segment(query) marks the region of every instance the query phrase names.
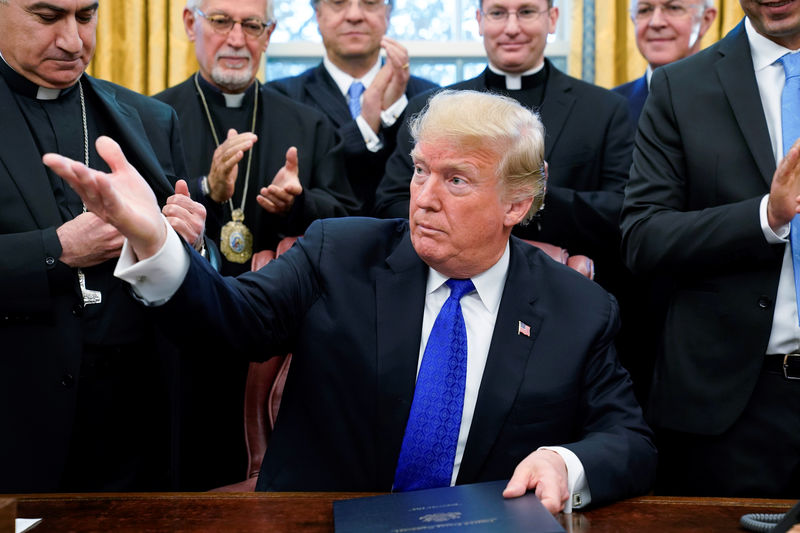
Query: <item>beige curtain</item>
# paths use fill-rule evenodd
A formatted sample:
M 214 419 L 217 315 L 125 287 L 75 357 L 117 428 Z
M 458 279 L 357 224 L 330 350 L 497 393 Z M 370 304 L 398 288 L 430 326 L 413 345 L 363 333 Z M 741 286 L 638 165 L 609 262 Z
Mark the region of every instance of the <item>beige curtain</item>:
M 568 60 L 569 74 L 586 79 L 593 66 L 593 79 L 586 80 L 610 88 L 641 76 L 646 68 L 646 63 L 639 53 L 636 45 L 633 25 L 629 15 L 629 0 L 573 0 L 573 7 L 570 22 L 571 46 Z M 713 26 L 703 38 L 702 45 L 706 47 L 720 39 L 741 20 L 743 14 L 738 0 L 716 0 L 718 15 Z M 592 35 L 592 29 L 594 36 L 593 42 L 584 42 L 587 36 Z M 588 21 L 584 15 L 594 15 Z
M 89 75 L 108 80 L 144 94 L 152 95 L 187 78 L 192 73 L 198 69 L 192 45 L 185 36 L 181 14 L 185 5 L 185 0 L 101 0 L 98 12 L 97 45 L 95 55 L 88 69 Z

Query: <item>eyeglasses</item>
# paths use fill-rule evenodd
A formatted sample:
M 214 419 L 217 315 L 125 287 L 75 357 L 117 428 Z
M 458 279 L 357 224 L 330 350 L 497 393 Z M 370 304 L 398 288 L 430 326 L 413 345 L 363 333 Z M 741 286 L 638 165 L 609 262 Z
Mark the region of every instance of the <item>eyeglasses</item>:
M 512 14 L 516 16 L 519 23 L 528 23 L 536 20 L 546 13 L 549 13 L 550 9 L 540 10 L 532 7 L 530 8 L 523 8 L 516 11 L 509 11 L 504 9 L 494 8 L 487 11 L 481 11 L 482 15 L 486 17 L 491 23 L 506 23 Z
M 375 12 L 389 4 L 389 0 L 358 0 L 358 6 L 363 10 L 369 12 Z M 351 6 L 351 0 L 321 0 L 326 4 L 331 7 L 334 11 L 339 12 L 343 11 Z
M 690 14 L 695 5 L 688 5 L 676 2 L 672 2 L 664 4 L 658 4 L 640 3 L 632 10 L 631 15 L 635 20 L 640 21 L 650 20 L 654 16 L 656 9 L 660 9 L 663 16 L 669 19 L 681 19 Z
M 222 34 L 228 34 L 237 23 L 241 25 L 242 31 L 248 36 L 254 38 L 260 37 L 266 29 L 271 27 L 276 23 L 271 20 L 265 22 L 255 17 L 242 20 L 237 20 L 225 14 L 214 14 L 208 15 L 199 9 L 195 9 L 195 13 L 204 18 L 210 25 L 215 32 Z

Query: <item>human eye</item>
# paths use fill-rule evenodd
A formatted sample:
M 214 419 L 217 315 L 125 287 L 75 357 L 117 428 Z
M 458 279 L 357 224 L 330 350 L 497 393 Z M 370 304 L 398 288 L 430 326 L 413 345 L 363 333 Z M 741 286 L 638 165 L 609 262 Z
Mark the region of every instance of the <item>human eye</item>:
M 636 9 L 636 17 L 649 17 L 654 11 L 654 6 L 647 4 L 639 4 Z
M 533 19 L 539 15 L 539 11 L 534 8 L 523 8 L 517 11 L 518 17 L 525 19 Z
M 668 4 L 665 9 L 670 13 L 674 15 L 681 15 L 686 12 L 686 8 L 684 5 L 675 3 L 677 4 Z
M 210 15 L 207 19 L 214 28 L 223 30 L 231 27 L 233 23 L 233 19 L 225 15 Z
M 64 14 L 58 11 L 45 9 L 41 10 L 31 11 L 31 14 L 37 18 L 41 23 L 48 24 L 52 24 L 56 22 L 62 18 Z
M 342 8 L 347 4 L 348 4 L 350 0 L 328 0 L 328 3 L 337 9 Z
M 264 23 L 259 20 L 255 19 L 248 19 L 241 22 L 245 30 L 256 33 L 261 32 L 265 25 Z
M 75 16 L 79 23 L 83 24 L 87 24 L 91 22 L 94 18 L 97 10 L 93 8 L 90 10 L 81 11 Z
M 381 2 L 381 0 L 361 0 L 364 6 L 371 8 L 377 7 Z
M 501 20 L 507 18 L 508 14 L 506 10 L 496 9 L 491 9 L 486 13 L 490 19 L 497 20 Z

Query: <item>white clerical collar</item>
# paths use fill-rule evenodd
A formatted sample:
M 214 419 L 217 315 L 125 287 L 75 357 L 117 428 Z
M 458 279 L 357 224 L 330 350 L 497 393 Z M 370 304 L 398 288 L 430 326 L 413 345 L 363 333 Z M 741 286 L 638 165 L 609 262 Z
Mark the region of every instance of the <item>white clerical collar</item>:
M 336 66 L 328 57 L 327 52 L 323 60 L 323 64 L 325 68 L 331 76 L 343 95 L 347 95 L 350 87 L 354 81 L 359 81 L 363 84 L 365 88 L 369 87 L 377 75 L 381 67 L 380 57 L 370 70 L 360 79 L 356 79 Z
M 0 59 L 14 72 L 22 77 L 24 81 L 28 83 L 32 87 L 37 87 L 35 98 L 39 100 L 55 100 L 60 96 L 61 89 L 50 88 L 39 86 L 28 80 L 15 71 L 8 63 L 2 55 L 0 52 Z M 28 94 L 29 98 L 32 95 Z
M 481 301 L 488 311 L 496 315 L 498 311 L 508 272 L 510 261 L 510 244 L 507 243 L 503 254 L 497 263 L 482 273 L 470 278 L 474 285 Z M 426 296 L 441 287 L 449 278 L 440 273 L 432 268 L 429 268 L 429 272 L 426 289 Z
M 240 108 L 243 102 L 245 94 L 244 92 L 240 93 L 232 94 L 222 92 L 222 94 L 225 100 L 226 108 Z
M 522 87 L 522 80 L 523 76 L 527 76 L 535 74 L 543 69 L 545 64 L 543 60 L 542 63 L 539 65 L 522 73 L 508 73 L 498 68 L 489 61 L 488 68 L 497 75 L 505 77 L 506 83 L 506 89 L 511 90 L 520 90 Z

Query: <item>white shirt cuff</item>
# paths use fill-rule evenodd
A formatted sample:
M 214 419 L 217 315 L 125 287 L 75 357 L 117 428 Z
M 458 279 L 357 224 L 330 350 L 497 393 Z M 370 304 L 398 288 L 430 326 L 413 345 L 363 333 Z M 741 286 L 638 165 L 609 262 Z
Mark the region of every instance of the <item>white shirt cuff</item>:
M 180 236 L 176 233 L 162 214 L 167 230 L 167 238 L 161 249 L 154 255 L 146 259 L 138 261 L 126 238 L 123 246 L 120 257 L 115 268 L 114 275 L 130 284 L 134 292 L 146 305 L 153 306 L 161 305 L 170 299 L 178 289 L 184 280 L 190 264 L 189 253 L 181 244 Z
M 409 101 L 404 93 L 399 99 L 386 109 L 381 112 L 381 119 L 383 127 L 390 127 L 395 124 L 395 123 L 404 111 Z
M 372 152 L 377 152 L 384 146 L 380 139 L 361 115 L 356 118 L 356 123 L 364 141 L 367 149 Z
M 550 450 L 559 454 L 566 463 L 568 478 L 567 483 L 570 496 L 566 502 L 563 512 L 567 514 L 571 513 L 573 508 L 579 508 L 587 506 L 591 501 L 591 495 L 586 478 L 584 468 L 581 462 L 574 452 L 566 448 L 558 446 L 543 446 L 538 449 Z
M 777 232 L 773 231 L 768 222 L 767 209 L 769 193 L 762 198 L 759 209 L 760 224 L 764 235 L 768 243 L 772 244 L 787 243 L 790 231 L 790 222 L 780 227 Z

